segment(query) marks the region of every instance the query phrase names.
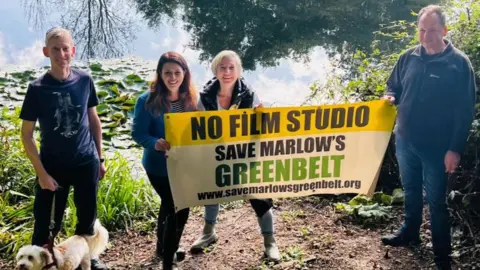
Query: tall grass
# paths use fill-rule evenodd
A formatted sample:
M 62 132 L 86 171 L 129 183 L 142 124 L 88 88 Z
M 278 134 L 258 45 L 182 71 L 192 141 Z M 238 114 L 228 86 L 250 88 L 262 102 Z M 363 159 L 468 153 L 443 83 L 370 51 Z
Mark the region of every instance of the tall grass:
M 19 109 L 14 111 L 2 110 L 2 119 L 7 120 L 0 123 L 0 249 L 0 254 L 10 260 L 20 247 L 30 243 L 33 230 L 34 221 L 33 217 L 34 185 L 35 173 L 23 149 L 20 139 L 20 127 L 21 123 L 18 117 Z M 116 152 L 111 158 L 107 158 L 106 162 L 107 172 L 104 178 L 99 183 L 97 207 L 98 217 L 104 226 L 111 231 L 129 228 L 146 222 L 151 228 L 154 223 L 156 214 L 159 204 L 159 200 L 151 186 L 142 178 L 136 180 L 132 175 L 132 166 L 120 153 Z M 73 235 L 77 221 L 76 216 L 76 210 L 73 200 L 73 189 L 71 189 L 64 217 L 62 229 L 57 241 Z

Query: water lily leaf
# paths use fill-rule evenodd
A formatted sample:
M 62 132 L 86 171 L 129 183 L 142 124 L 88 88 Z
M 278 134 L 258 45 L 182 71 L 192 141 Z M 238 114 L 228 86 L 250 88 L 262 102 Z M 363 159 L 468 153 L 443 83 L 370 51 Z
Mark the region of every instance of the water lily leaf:
M 96 108 L 98 116 L 99 115 L 105 115 L 111 111 L 111 110 L 108 105 L 104 104 L 99 104 Z
M 137 100 L 138 96 L 134 94 L 135 95 L 131 95 L 124 103 L 124 105 L 135 105 Z
M 119 97 L 115 98 L 114 104 L 115 103 L 124 103 L 127 99 L 128 101 L 129 95 L 124 93 L 125 94 L 121 94 Z
M 112 139 L 112 143 L 113 147 L 120 149 L 127 149 L 133 146 L 135 144 L 131 141 L 121 140 L 114 138 L 116 139 Z
M 108 147 L 112 146 L 112 145 L 111 141 L 103 140 L 102 142 L 105 148 Z
M 106 80 L 101 80 L 95 83 L 98 85 L 101 86 L 106 86 L 119 84 L 121 83 L 113 79 L 108 79 Z
M 120 121 L 115 121 L 117 122 L 113 122 L 103 125 L 102 126 L 102 127 L 107 128 L 115 128 L 119 126 L 120 126 Z
M 144 80 L 139 76 L 135 74 L 129 74 L 131 75 L 127 75 L 126 79 L 131 81 L 138 82 L 143 82 Z
M 14 78 L 19 79 L 23 81 L 32 80 L 36 78 L 34 76 L 35 72 L 36 71 L 26 70 L 28 71 L 20 72 L 14 72 L 9 74 Z
M 121 134 L 122 135 L 118 135 L 116 138 L 116 139 L 121 140 L 130 140 L 131 138 L 131 136 L 127 134 Z
M 8 93 L 8 97 L 10 100 L 17 101 L 22 101 L 24 98 L 21 96 L 17 94 L 10 92 Z
M 99 90 L 101 91 L 97 91 L 97 96 L 99 97 L 103 97 L 108 96 L 108 92 L 104 90 Z
M 22 95 L 26 95 L 27 90 L 25 89 L 17 89 L 16 92 L 17 94 Z
M 117 121 L 125 118 L 125 115 L 121 112 L 116 112 L 112 114 L 111 117 L 112 120 Z
M 94 64 L 90 64 L 89 68 L 93 71 L 97 72 L 102 71 L 103 71 L 102 66 L 100 63 L 92 63 Z
M 106 138 L 110 138 L 118 135 L 118 133 L 112 129 L 109 130 L 105 132 L 104 133 L 102 129 L 103 136 L 104 135 Z
M 121 109 L 127 111 L 133 110 L 134 106 L 122 106 Z
M 111 96 L 107 96 L 104 100 L 105 103 L 113 103 L 114 102 L 116 98 Z
M 4 77 L 0 77 L 0 85 L 4 85 L 10 80 Z
M 107 115 L 99 115 L 99 117 L 102 123 L 107 123 L 112 122 L 111 118 Z
M 125 77 L 124 82 L 128 85 L 132 85 L 136 83 L 142 83 L 146 81 L 136 74 L 131 74 Z
M 126 125 L 118 127 L 116 130 L 118 133 L 125 133 L 129 135 L 130 137 L 131 129 L 132 131 L 131 125 L 126 124 Z
M 112 86 L 111 85 L 110 89 L 115 95 L 116 96 L 120 96 L 120 91 L 119 93 L 118 85 L 116 84 Z

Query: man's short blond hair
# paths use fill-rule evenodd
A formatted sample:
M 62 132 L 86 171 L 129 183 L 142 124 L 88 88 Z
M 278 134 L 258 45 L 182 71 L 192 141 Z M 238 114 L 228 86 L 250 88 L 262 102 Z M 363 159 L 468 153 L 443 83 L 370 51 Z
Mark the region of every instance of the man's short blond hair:
M 70 38 L 72 40 L 72 44 L 73 44 L 73 40 L 71 31 L 67 29 L 60 27 L 53 27 L 46 32 L 45 42 L 45 46 L 48 46 L 48 42 L 52 39 L 62 37 Z
M 214 57 L 211 64 L 211 69 L 214 75 L 216 75 L 217 69 L 223 59 L 227 57 L 232 59 L 235 63 L 238 71 L 238 74 L 240 77 L 243 71 L 242 62 L 238 54 L 235 52 L 231 50 L 223 50 Z

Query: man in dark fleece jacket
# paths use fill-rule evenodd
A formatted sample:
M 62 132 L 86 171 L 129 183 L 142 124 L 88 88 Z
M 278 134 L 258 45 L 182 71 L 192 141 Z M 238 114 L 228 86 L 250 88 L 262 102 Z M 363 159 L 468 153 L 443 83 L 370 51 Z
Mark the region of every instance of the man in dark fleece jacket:
M 448 174 L 454 172 L 459 163 L 474 116 L 475 98 L 476 91 L 474 73 L 468 57 L 452 45 L 449 41 L 444 39 L 447 32 L 445 24 L 445 16 L 440 7 L 431 5 L 422 9 L 418 16 L 418 36 L 421 43 L 401 55 L 387 82 L 388 90 L 384 98 L 397 105 L 398 112 L 395 130 L 396 154 L 400 170 L 400 175 L 405 192 L 405 220 L 400 230 L 392 235 L 382 237 L 382 242 L 387 245 L 396 246 L 406 246 L 410 244 L 420 244 L 419 232 L 422 221 L 423 198 L 422 185 L 424 185 L 431 215 L 431 223 L 432 241 L 435 260 L 438 269 L 451 269 L 451 241 L 449 219 L 446 203 L 446 193 Z

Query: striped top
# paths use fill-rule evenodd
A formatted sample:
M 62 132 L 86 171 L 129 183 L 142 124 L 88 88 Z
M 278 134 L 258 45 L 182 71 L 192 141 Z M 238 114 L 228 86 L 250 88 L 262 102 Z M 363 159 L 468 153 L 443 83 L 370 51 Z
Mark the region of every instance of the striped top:
M 178 101 L 171 102 L 171 107 L 173 112 L 185 112 L 185 108 L 183 103 L 182 100 L 176 100 Z

